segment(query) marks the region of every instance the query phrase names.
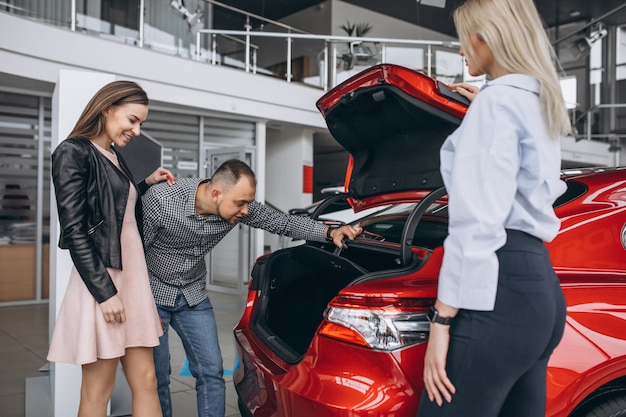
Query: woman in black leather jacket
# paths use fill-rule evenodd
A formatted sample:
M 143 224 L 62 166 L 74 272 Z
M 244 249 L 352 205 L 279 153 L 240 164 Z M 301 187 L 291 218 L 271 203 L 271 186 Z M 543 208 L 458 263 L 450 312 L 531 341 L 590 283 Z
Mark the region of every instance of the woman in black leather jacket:
M 74 266 L 56 323 L 48 356 L 49 361 L 82 365 L 82 386 L 78 416 L 104 416 L 114 386 L 117 364 L 121 362 L 133 395 L 132 416 L 161 416 L 157 393 L 152 348 L 157 345 L 162 329 L 150 289 L 141 236 L 141 195 L 150 185 L 167 180 L 170 184 L 175 180 L 168 170 L 159 168 L 137 186 L 122 157 L 115 148 L 124 146 L 139 133 L 141 124 L 146 120 L 149 102 L 146 93 L 135 82 L 117 81 L 105 86 L 95 94 L 84 110 L 68 139 L 62 141 L 52 154 L 52 171 L 61 231 L 58 247 L 69 250 Z

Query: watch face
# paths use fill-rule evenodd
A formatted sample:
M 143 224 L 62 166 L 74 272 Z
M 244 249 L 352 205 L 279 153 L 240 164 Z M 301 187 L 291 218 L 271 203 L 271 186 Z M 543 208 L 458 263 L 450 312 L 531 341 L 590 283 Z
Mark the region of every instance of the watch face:
M 433 307 L 435 306 L 431 307 L 427 315 L 428 320 L 432 323 L 435 323 L 444 325 L 448 325 L 451 323 L 452 319 L 451 317 L 443 317 L 439 316 L 438 311 Z

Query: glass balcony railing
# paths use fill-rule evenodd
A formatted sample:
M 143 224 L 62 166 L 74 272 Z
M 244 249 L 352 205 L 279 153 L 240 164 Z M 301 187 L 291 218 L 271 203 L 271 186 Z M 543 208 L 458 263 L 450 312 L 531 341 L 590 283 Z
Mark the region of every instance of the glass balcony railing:
M 368 67 L 380 63 L 392 63 L 405 66 L 425 73 L 446 83 L 459 82 L 464 80 L 463 62 L 458 53 L 459 44 L 447 42 L 394 39 L 319 35 L 295 33 L 243 31 L 208 29 L 202 29 L 197 32 L 196 49 L 193 59 L 200 61 L 208 61 L 213 64 L 239 66 L 247 72 L 259 73 L 283 78 L 288 82 L 300 82 L 326 90 Z M 226 45 L 225 36 L 238 41 L 230 49 Z M 269 60 L 263 55 L 265 51 L 270 51 L 275 60 Z
M 458 53 L 459 44 L 455 42 L 323 35 L 310 34 L 294 27 L 234 8 L 214 0 L 203 0 L 200 4 L 205 7 L 189 11 L 180 0 L 168 0 L 148 2 L 144 0 L 130 0 L 123 2 L 112 0 L 31 0 L 19 7 L 20 1 L 0 3 L 0 10 L 56 25 L 67 27 L 71 30 L 155 51 L 211 64 L 240 68 L 247 72 L 281 78 L 289 83 L 296 82 L 327 90 L 369 66 L 384 62 L 402 65 L 425 73 L 446 83 L 465 81 L 463 61 Z M 243 30 L 203 29 L 208 21 L 226 21 L 230 27 L 241 27 Z

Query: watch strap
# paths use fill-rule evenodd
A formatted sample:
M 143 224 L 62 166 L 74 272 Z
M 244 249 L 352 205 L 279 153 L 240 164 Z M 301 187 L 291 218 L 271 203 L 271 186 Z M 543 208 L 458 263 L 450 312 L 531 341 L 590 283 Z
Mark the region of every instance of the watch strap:
M 326 242 L 333 242 L 333 237 L 332 239 L 331 232 L 334 230 L 339 228 L 336 226 L 328 226 L 325 233 L 325 238 Z

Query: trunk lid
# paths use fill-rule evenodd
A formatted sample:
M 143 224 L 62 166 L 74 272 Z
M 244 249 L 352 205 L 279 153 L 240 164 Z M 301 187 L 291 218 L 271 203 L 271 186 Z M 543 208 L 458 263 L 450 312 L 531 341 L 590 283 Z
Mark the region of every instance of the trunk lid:
M 350 194 L 352 205 L 362 207 L 361 200 L 384 194 L 415 190 L 434 190 L 444 185 L 439 170 L 439 150 L 444 140 L 460 123 L 469 103 L 465 98 L 453 91 L 444 84 L 418 72 L 392 64 L 381 64 L 372 67 L 347 80 L 320 98 L 316 105 L 325 118 L 328 128 L 334 139 L 351 154 L 345 180 L 345 189 Z

